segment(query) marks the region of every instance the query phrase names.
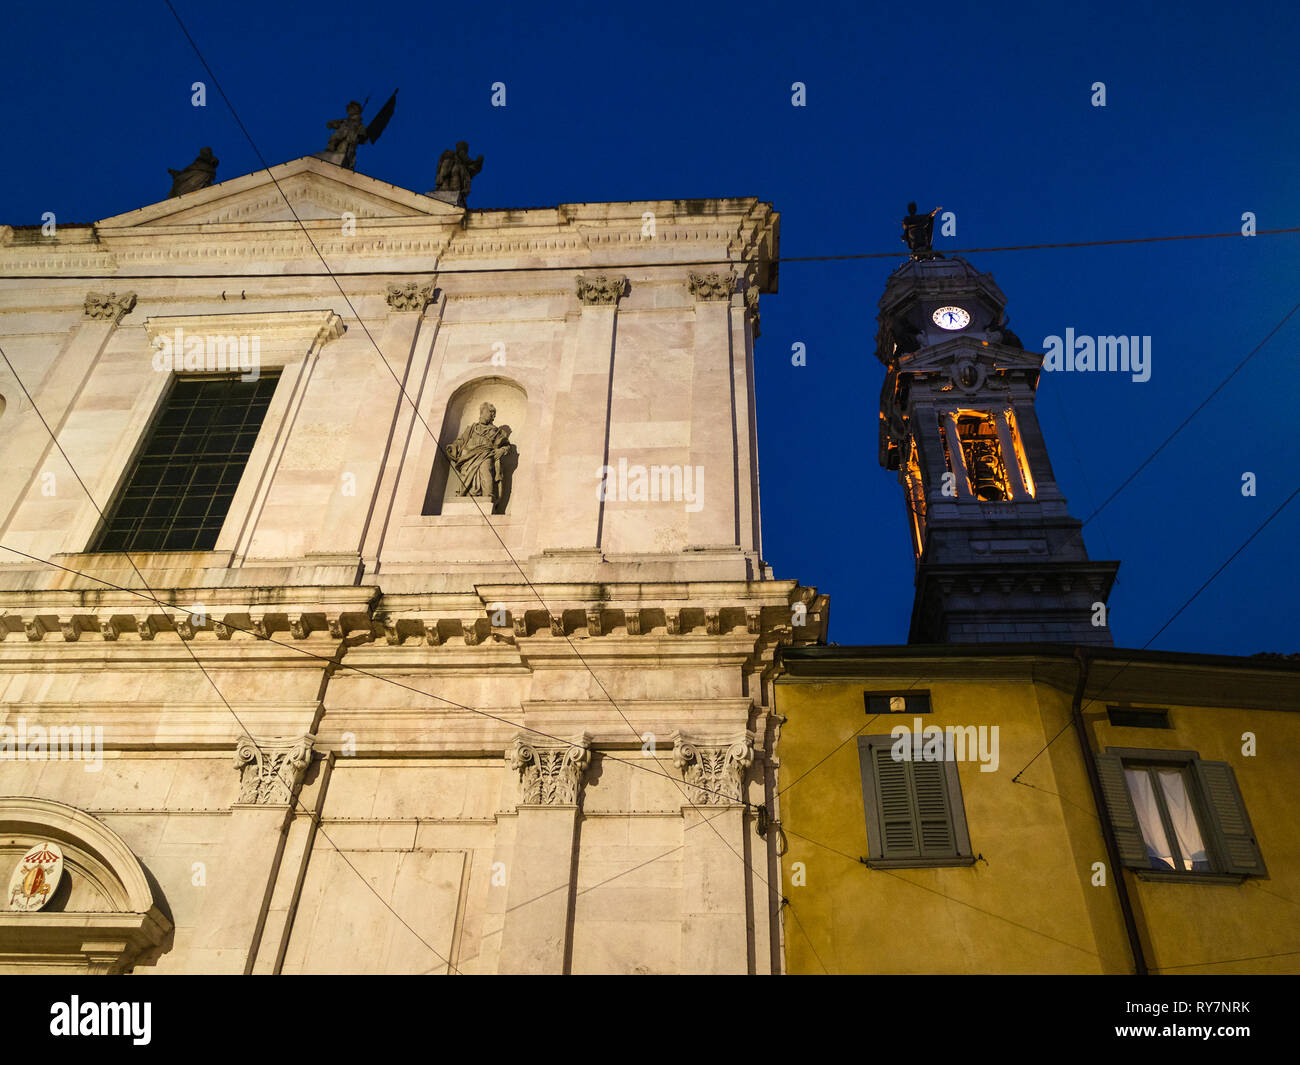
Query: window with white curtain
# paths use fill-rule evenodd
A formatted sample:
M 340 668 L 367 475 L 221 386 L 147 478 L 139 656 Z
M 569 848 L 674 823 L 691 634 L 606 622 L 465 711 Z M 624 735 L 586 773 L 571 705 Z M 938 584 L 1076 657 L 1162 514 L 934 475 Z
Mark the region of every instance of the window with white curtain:
M 1125 766 L 1125 777 L 1153 869 L 1183 872 L 1204 872 L 1210 870 L 1210 863 L 1201 826 L 1198 820 L 1184 767 L 1166 766 Z

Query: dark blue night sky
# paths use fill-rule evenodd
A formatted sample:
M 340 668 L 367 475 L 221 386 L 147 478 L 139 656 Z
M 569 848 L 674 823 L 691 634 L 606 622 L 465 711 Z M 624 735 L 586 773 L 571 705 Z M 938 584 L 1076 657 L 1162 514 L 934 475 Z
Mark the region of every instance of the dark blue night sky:
M 876 413 L 882 370 L 873 355 L 876 304 L 888 274 L 903 258 L 898 222 L 909 199 L 957 212 L 957 237 L 935 239 L 939 249 L 1239 231 L 1248 210 L 1262 230 L 1300 225 L 1300 79 L 1296 74 L 1297 8 L 1270 3 L 1156 5 L 1164 12 L 1124 11 L 1137 5 L 906 5 L 513 3 L 443 5 L 177 3 L 177 8 L 264 157 L 273 164 L 320 150 L 348 99 L 372 96 L 367 116 L 398 86 L 399 108 L 380 144 L 359 149 L 358 171 L 420 192 L 432 187 L 437 154 L 460 138 L 487 158 L 470 206 L 516 207 L 590 201 L 757 195 L 781 211 L 784 256 L 899 251 L 898 259 L 783 264 L 778 295 L 764 297 L 757 363 L 765 554 L 775 570 L 832 595 L 831 639 L 842 644 L 904 643 L 912 599 L 912 564 L 900 487 L 876 462 Z M 1038 407 L 1059 480 L 1077 517 L 1087 518 L 1300 300 L 1300 233 L 1271 236 L 970 255 L 1007 292 L 1012 326 L 1032 350 L 1053 333 L 1151 335 L 1151 380 L 1106 373 L 1044 375 Z M 211 83 L 206 109 L 190 106 L 190 83 L 208 78 L 163 1 L 108 7 L 100 4 L 22 5 L 6 11 L 8 45 L 0 77 L 10 118 L 0 176 L 0 222 L 31 225 L 53 210 L 61 223 L 94 221 L 161 199 L 202 144 L 214 147 L 224 180 L 257 170 L 259 160 Z M 1140 647 L 1300 483 L 1298 312 L 1085 531 L 1091 555 L 1123 561 L 1111 608 L 1117 644 Z M 1298 651 L 1296 555 L 1299 498 L 1151 646 L 1162 649 L 1215 652 Z M 492 83 L 506 83 L 507 107 L 490 106 Z M 806 83 L 807 107 L 791 106 L 793 82 Z M 1242 473 L 1257 475 L 1258 495 L 1242 497 Z M 793 343 L 807 345 L 807 367 L 791 366 Z M 1096 81 L 1105 82 L 1107 107 L 1090 106 Z

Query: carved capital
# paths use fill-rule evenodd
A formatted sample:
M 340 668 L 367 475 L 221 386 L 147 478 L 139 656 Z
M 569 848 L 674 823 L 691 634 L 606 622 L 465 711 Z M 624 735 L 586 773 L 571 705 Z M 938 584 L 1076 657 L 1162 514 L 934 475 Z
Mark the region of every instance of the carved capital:
M 581 276 L 577 277 L 576 290 L 579 300 L 585 305 L 616 305 L 619 299 L 625 292 L 628 279 L 624 276 L 610 277 L 603 274 L 592 278 Z
M 582 776 L 591 759 L 590 736 L 584 732 L 571 743 L 565 744 L 550 741 L 536 742 L 522 734 L 516 737 L 506 752 L 507 765 L 521 776 L 521 805 L 571 805 L 577 803 Z
M 310 733 L 294 739 L 279 739 L 258 744 L 246 735 L 239 740 L 235 757 L 235 768 L 240 771 L 239 803 L 262 805 L 286 805 L 291 803 L 306 767 L 310 764 L 315 737 Z
M 684 781 L 688 784 L 687 797 L 694 805 L 724 805 L 743 802 L 745 773 L 754 760 L 754 732 L 746 731 L 733 740 L 695 739 L 677 730 L 671 735 L 674 748 L 674 764 L 682 771 Z
M 432 282 L 421 284 L 416 282 L 401 284 L 388 284 L 387 289 L 386 302 L 394 311 L 423 311 L 433 297 L 434 287 Z
M 691 272 L 689 276 L 689 292 L 699 301 L 716 301 L 729 299 L 735 287 L 736 280 L 733 274 L 726 272 L 712 272 L 706 274 Z
M 105 294 L 97 292 L 89 292 L 84 300 L 84 313 L 88 318 L 98 321 L 108 321 L 115 324 L 134 308 L 137 298 L 134 292 L 119 293 L 111 292 Z

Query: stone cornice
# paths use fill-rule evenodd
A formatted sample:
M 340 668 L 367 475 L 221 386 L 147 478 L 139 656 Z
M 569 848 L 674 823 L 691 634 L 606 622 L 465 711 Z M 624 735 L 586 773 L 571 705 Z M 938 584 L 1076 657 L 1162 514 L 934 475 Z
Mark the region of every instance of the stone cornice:
M 144 323 L 151 345 L 165 339 L 170 341 L 178 328 L 187 337 L 230 336 L 258 337 L 262 358 L 293 358 L 343 335 L 345 328 L 342 318 L 331 310 L 299 310 L 276 312 L 237 312 L 216 314 L 148 317 Z
M 677 584 L 540 585 L 533 589 L 516 585 L 481 585 L 477 594 L 398 595 L 379 598 L 374 588 L 268 589 L 166 589 L 162 607 L 126 592 L 0 591 L 0 643 L 18 640 L 76 642 L 85 637 L 102 641 L 247 640 L 306 640 L 318 632 L 337 640 L 361 631 L 390 646 L 465 648 L 527 642 L 531 653 L 545 654 L 546 641 L 579 637 L 619 643 L 644 639 L 718 637 L 739 644 L 824 640 L 828 616 L 828 597 L 790 582 L 684 582 Z

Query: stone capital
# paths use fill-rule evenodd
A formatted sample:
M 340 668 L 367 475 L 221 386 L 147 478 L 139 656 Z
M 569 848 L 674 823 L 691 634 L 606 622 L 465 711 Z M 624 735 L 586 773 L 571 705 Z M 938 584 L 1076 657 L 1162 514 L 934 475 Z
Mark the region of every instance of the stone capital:
M 389 307 L 396 311 L 422 311 L 433 298 L 434 288 L 432 281 L 424 284 L 414 282 L 402 284 L 388 284 L 386 298 Z
M 675 766 L 680 769 L 687 784 L 687 799 L 694 805 L 728 805 L 744 802 L 744 780 L 746 771 L 754 759 L 754 732 L 747 730 L 737 736 L 728 737 L 706 736 L 693 737 L 676 729 L 672 734 Z
M 548 806 L 577 804 L 582 775 L 591 760 L 591 743 L 589 735 L 584 732 L 571 743 L 543 738 L 536 740 L 530 735 L 517 735 L 506 753 L 507 765 L 521 776 L 521 805 L 537 805 Z
M 736 282 L 735 276 L 728 272 L 718 272 L 704 273 L 690 272 L 688 285 L 690 293 L 699 301 L 713 301 L 728 300 L 734 290 Z
M 313 755 L 314 735 L 306 734 L 296 738 L 282 738 L 258 743 L 248 736 L 241 737 L 237 747 L 234 764 L 240 773 L 240 788 L 237 803 L 269 806 L 290 804 Z
M 84 313 L 88 318 L 98 321 L 106 321 L 115 324 L 135 307 L 137 297 L 134 292 L 119 293 L 115 292 L 103 293 L 93 291 L 87 294 L 84 303 Z
M 614 306 L 625 292 L 627 285 L 627 278 L 623 276 L 610 277 L 602 274 L 591 278 L 579 276 L 576 283 L 576 291 L 579 299 L 584 305 L 595 306 L 603 305 Z

